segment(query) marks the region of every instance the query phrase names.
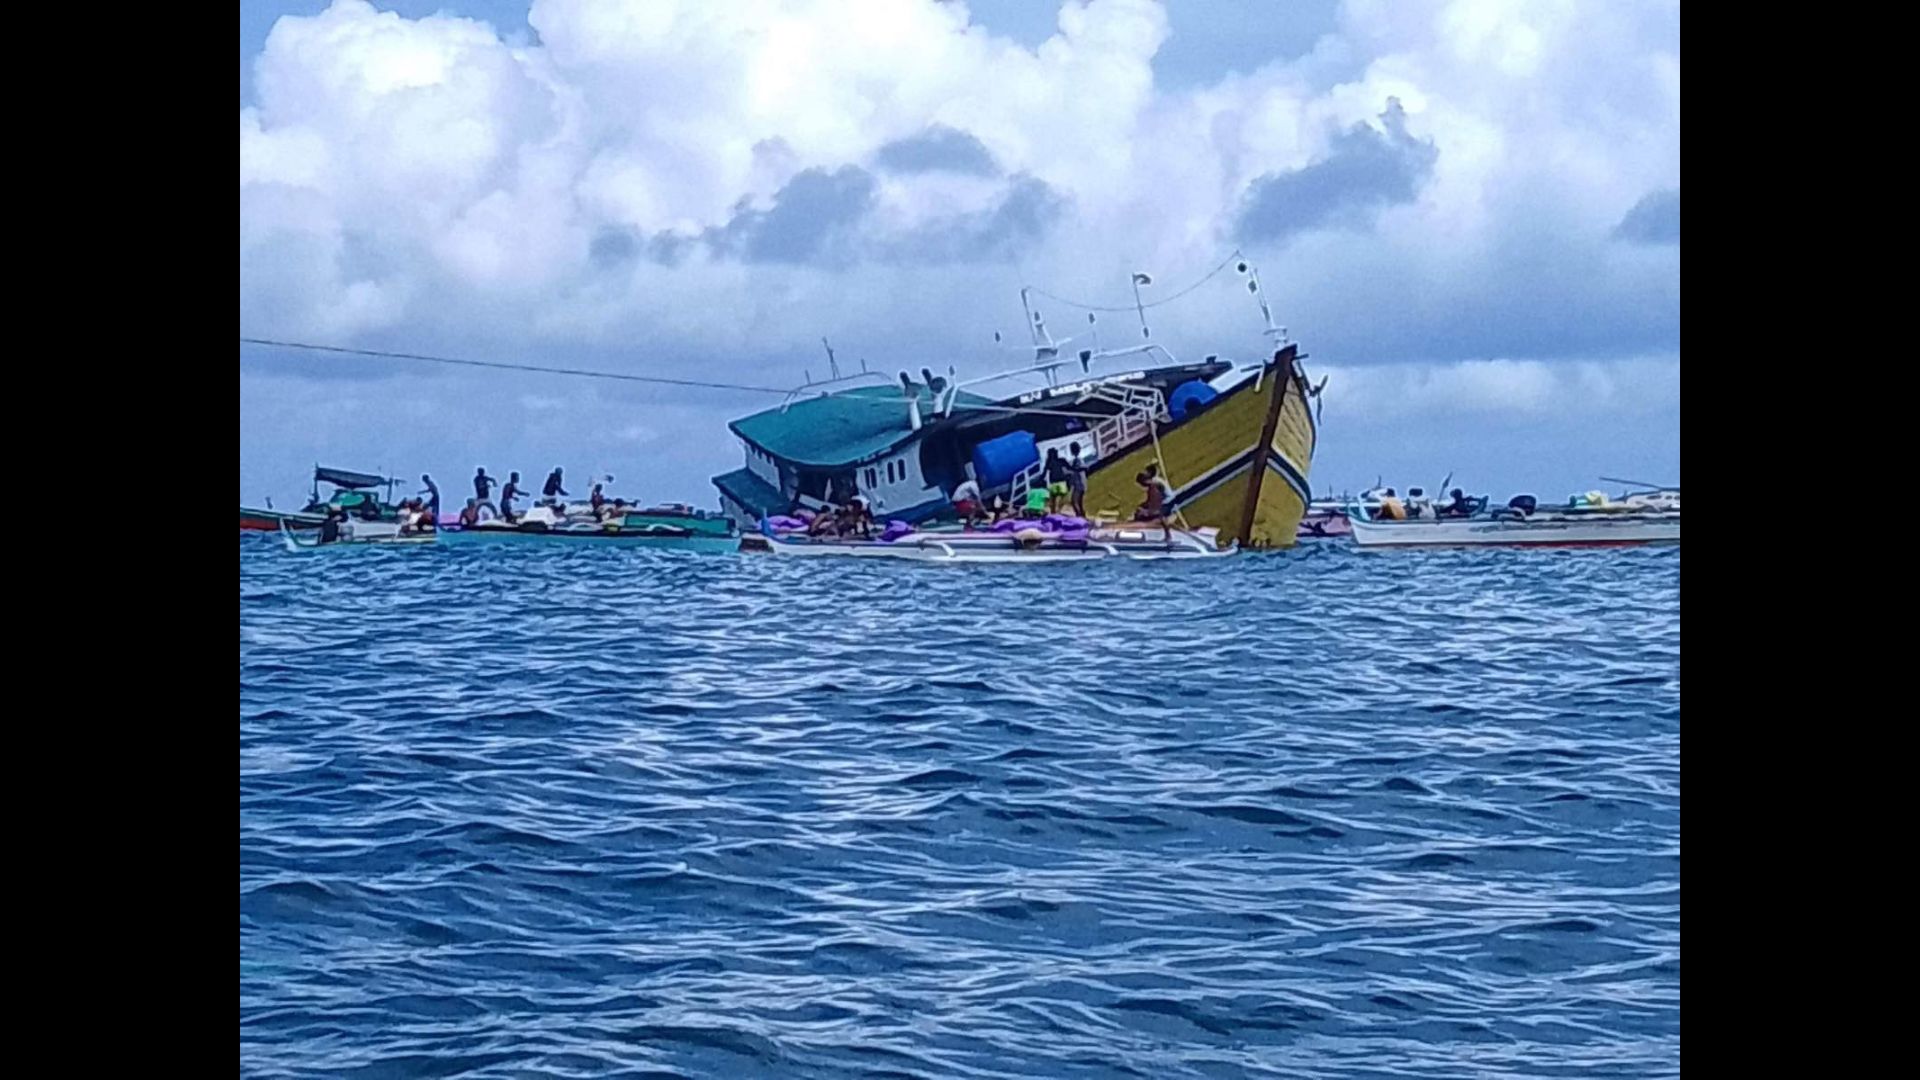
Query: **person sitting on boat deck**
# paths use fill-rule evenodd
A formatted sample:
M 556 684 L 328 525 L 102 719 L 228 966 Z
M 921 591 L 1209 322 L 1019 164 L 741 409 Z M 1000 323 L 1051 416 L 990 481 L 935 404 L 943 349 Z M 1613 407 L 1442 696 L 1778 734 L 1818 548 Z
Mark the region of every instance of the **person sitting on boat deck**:
M 1449 493 L 1449 502 L 1442 507 L 1438 508 L 1436 512 L 1436 517 L 1470 517 L 1473 512 L 1472 502 L 1463 492 L 1461 488 L 1453 488 Z
M 459 514 L 459 523 L 462 528 L 470 528 L 478 524 L 480 520 L 479 505 L 479 500 L 470 497 Z
M 421 480 L 425 486 L 420 494 L 427 496 L 427 506 L 431 513 L 436 524 L 440 513 L 440 497 L 437 487 L 428 474 L 422 474 Z
M 1067 482 L 1075 517 L 1086 518 L 1084 506 L 1088 468 L 1082 457 L 1079 443 L 1074 442 L 1069 445 L 1070 459 L 1068 463 Z
M 835 508 L 831 506 L 823 506 L 817 511 L 813 512 L 811 519 L 808 523 L 806 531 L 809 536 L 827 536 L 834 535 L 838 528 L 838 514 Z
M 543 487 L 543 500 L 550 505 L 557 507 L 563 505 L 559 500 L 571 494 L 564 489 L 562 477 L 563 472 L 561 467 L 556 467 L 548 476 Z
M 1044 473 L 1049 497 L 1048 512 L 1059 512 L 1069 502 L 1070 490 L 1068 482 L 1069 468 L 1056 447 L 1048 450 L 1044 466 Z
M 1392 487 L 1388 487 L 1380 497 L 1379 501 L 1378 518 L 1385 520 L 1406 520 L 1407 516 L 1405 508 Z
M 415 534 L 431 531 L 434 527 L 434 517 L 428 512 L 425 502 L 416 498 L 409 501 L 402 509 L 400 527 L 398 531 L 402 534 Z
M 322 544 L 331 543 L 339 541 L 341 534 L 341 522 L 346 516 L 343 509 L 329 505 L 326 509 L 325 516 L 320 526 L 318 542 Z
M 863 539 L 871 537 L 871 528 L 873 517 L 866 497 L 855 494 L 840 513 L 839 534 L 845 536 L 849 536 L 857 532 Z
M 501 492 L 500 509 L 501 520 L 512 524 L 517 520 L 513 512 L 512 505 L 513 499 L 526 493 L 519 488 L 519 473 L 511 472 L 508 480 Z
M 1167 520 L 1167 503 L 1164 487 L 1151 465 L 1147 470 L 1137 474 L 1136 481 L 1144 490 L 1143 504 L 1136 510 L 1134 517 L 1137 522 L 1146 523 L 1158 522 L 1162 527 L 1164 540 L 1170 542 L 1170 527 Z
M 1423 488 L 1415 487 L 1409 489 L 1407 500 L 1407 511 L 1410 519 L 1430 518 L 1434 516 L 1431 499 L 1425 495 Z
M 473 480 L 476 504 L 487 508 L 497 513 L 497 508 L 491 500 L 491 490 L 495 483 L 495 478 L 488 476 L 483 466 L 476 470 Z

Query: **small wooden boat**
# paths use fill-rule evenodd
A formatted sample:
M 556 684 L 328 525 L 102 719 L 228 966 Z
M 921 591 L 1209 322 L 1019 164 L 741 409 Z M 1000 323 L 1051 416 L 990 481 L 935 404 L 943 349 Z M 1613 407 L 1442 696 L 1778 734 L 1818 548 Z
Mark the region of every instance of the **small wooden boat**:
M 1404 521 L 1368 521 L 1354 516 L 1351 526 L 1355 542 L 1363 548 L 1505 546 L 1559 547 L 1614 547 L 1680 543 L 1678 513 L 1649 515 L 1583 516 L 1553 514 L 1511 518 L 1427 519 Z
M 1379 503 L 1356 502 L 1348 511 L 1354 541 L 1363 548 L 1505 546 L 1550 547 L 1617 547 L 1679 544 L 1680 533 L 1678 488 L 1630 494 L 1611 501 L 1596 491 L 1572 497 L 1564 507 L 1537 508 L 1532 496 L 1517 496 L 1505 507 L 1460 517 L 1424 515 L 1403 520 L 1383 518 Z
M 329 508 L 345 511 L 349 517 L 366 521 L 395 522 L 398 518 L 398 508 L 391 503 L 392 488 L 399 481 L 376 475 L 329 468 L 315 465 L 308 504 L 299 511 L 282 511 L 271 508 L 240 506 L 240 530 L 278 532 L 283 526 L 296 530 L 318 529 Z M 323 482 L 333 489 L 325 501 L 320 498 L 320 486 Z M 376 499 L 373 489 L 385 487 L 386 501 Z
M 284 527 L 299 530 L 315 530 L 324 521 L 324 514 L 299 512 L 281 511 L 270 508 L 254 508 L 240 506 L 240 530 L 245 531 L 259 531 L 272 532 L 279 531 Z
M 1164 539 L 1158 526 L 1097 526 L 1083 530 L 1051 531 L 1034 528 L 1001 532 L 949 530 L 910 531 L 873 539 L 822 538 L 770 530 L 742 536 L 740 551 L 787 556 L 877 558 L 925 562 L 1030 563 L 1083 562 L 1115 558 L 1148 561 L 1220 558 L 1238 553 L 1237 542 L 1221 549 L 1217 529 L 1174 530 Z
M 663 509 L 626 513 L 616 520 L 586 520 L 539 505 L 515 522 L 493 520 L 466 527 L 444 526 L 439 530 L 442 543 L 452 545 L 489 544 L 534 544 L 627 547 L 718 553 L 736 550 L 739 537 L 728 518 L 692 512 L 682 515 Z

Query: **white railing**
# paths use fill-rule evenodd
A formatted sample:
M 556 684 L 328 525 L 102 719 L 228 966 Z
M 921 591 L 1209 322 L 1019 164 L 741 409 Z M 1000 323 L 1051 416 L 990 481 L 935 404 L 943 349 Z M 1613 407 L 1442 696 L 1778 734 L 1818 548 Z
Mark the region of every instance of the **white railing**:
M 1096 457 L 1104 459 L 1149 437 L 1155 422 L 1166 422 L 1170 420 L 1163 395 L 1156 389 L 1127 387 L 1122 395 L 1117 388 L 1105 388 L 1093 395 L 1121 404 L 1121 411 L 1095 425 L 1092 431 Z

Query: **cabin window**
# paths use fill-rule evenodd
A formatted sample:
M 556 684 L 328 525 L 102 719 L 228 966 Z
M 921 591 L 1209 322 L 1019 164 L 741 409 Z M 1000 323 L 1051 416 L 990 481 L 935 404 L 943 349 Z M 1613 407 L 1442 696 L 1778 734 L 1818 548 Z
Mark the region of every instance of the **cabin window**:
M 877 487 L 876 472 L 873 468 L 868 468 L 865 473 L 867 486 L 869 490 Z

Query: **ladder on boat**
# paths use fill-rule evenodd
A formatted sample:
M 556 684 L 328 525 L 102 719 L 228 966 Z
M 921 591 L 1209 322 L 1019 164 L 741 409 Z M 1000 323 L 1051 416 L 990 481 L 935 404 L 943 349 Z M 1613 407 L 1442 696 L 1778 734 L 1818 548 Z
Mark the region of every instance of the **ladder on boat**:
M 1119 411 L 1094 425 L 1088 433 L 1093 446 L 1092 461 L 1103 461 L 1151 437 L 1155 423 L 1166 424 L 1172 420 L 1164 396 L 1157 388 L 1129 385 L 1102 385 L 1090 390 L 1075 403 L 1097 399 L 1119 405 Z M 1009 484 L 1008 503 L 1015 508 L 1022 506 L 1028 493 L 1036 487 L 1044 487 L 1044 458 L 1013 477 Z

